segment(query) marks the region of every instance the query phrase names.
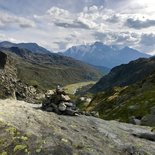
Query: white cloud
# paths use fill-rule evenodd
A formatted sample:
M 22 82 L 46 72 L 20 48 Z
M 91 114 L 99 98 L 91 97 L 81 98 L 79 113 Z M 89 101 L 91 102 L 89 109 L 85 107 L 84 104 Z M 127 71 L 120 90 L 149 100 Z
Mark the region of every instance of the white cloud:
M 5 37 L 5 35 L 4 34 L 0 34 L 0 39 L 4 39 Z
M 121 44 L 128 45 L 146 52 L 153 51 L 152 46 L 154 49 L 154 45 L 148 46 L 149 43 L 152 44 L 154 43 L 153 36 L 150 36 L 151 33 L 155 31 L 154 22 L 155 16 L 155 12 L 153 6 L 155 1 L 149 0 L 144 0 L 143 2 L 140 0 L 118 0 L 120 1 L 111 0 L 68 0 L 65 4 L 63 0 L 57 0 L 49 1 L 51 0 L 46 0 L 46 8 L 45 3 L 41 0 L 34 0 L 31 6 L 28 7 L 23 5 L 23 10 L 22 14 L 17 14 L 18 10 L 15 14 L 7 12 L 1 11 L 0 16 L 0 32 L 6 35 L 8 39 L 13 38 L 20 41 L 31 42 L 36 42 L 48 48 L 56 50 L 63 50 L 63 48 L 67 48 L 73 45 L 76 45 L 93 42 L 97 40 L 109 44 Z M 5 1 L 7 1 L 7 5 L 9 5 L 9 0 L 2 0 L 5 5 Z M 28 0 L 24 3 L 31 4 L 31 0 Z M 22 7 L 21 2 L 19 7 Z M 14 7 L 10 10 L 13 11 Z M 145 35 L 148 34 L 149 36 Z
M 144 52 L 149 52 L 147 53 L 154 54 L 155 56 L 155 34 L 153 33 L 149 33 L 151 34 L 142 34 L 141 36 L 140 45 L 139 45 L 141 50 L 142 48 Z
M 19 41 L 12 37 L 7 36 L 4 34 L 0 34 L 0 41 L 4 41 L 5 40 L 16 43 L 19 42 Z
M 125 24 L 127 26 L 130 28 L 139 29 L 147 28 L 150 27 L 155 26 L 155 20 L 151 19 L 153 20 L 150 19 L 142 20 L 130 18 L 128 19 L 127 20 Z
M 108 28 L 109 30 L 109 26 L 108 23 L 110 22 L 114 24 L 115 23 L 119 22 L 121 19 L 120 15 L 114 12 L 113 10 L 107 9 L 102 6 L 98 7 L 96 6 L 93 6 L 89 7 L 85 7 L 82 12 L 74 13 L 68 11 L 60 8 L 53 7 L 48 10 L 47 11 L 45 15 L 41 16 L 34 15 L 35 19 L 45 21 L 51 25 L 54 24 L 57 26 L 65 28 L 72 28 L 76 29 L 76 28 L 96 30 L 103 30 Z
M 2 12 L 0 12 L 0 27 L 18 26 L 22 28 L 36 27 L 35 26 L 35 22 L 29 19 L 22 17 L 17 16 Z
M 122 32 L 118 33 L 114 32 L 94 32 L 93 34 L 96 40 L 104 42 L 106 44 L 117 44 L 126 46 L 126 45 L 130 46 L 134 46 L 139 42 L 141 37 L 140 36 L 139 34 L 127 32 Z
M 55 18 L 68 17 L 70 15 L 69 11 L 59 8 L 55 7 L 51 7 L 48 11 L 47 9 L 47 14 L 48 14 Z
M 75 20 L 76 21 L 68 22 L 55 22 L 54 24 L 57 26 L 65 28 L 74 28 L 85 29 L 89 29 L 89 25 L 88 25 L 81 21 Z
M 151 33 L 152 34 L 142 34 L 140 43 L 147 46 L 151 46 L 155 45 L 155 34 Z

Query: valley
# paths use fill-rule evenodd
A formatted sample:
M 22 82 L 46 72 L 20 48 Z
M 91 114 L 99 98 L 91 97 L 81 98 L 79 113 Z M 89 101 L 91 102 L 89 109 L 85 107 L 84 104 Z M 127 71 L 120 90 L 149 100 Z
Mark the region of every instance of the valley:
M 155 155 L 155 8 L 155 0 L 64 0 L 0 0 L 0 155 Z
M 0 153 L 3 155 L 13 154 L 17 155 L 20 154 L 24 155 L 31 154 L 35 155 L 62 154 L 89 154 L 110 155 L 139 154 L 143 155 L 148 154 L 154 155 L 154 144 L 155 100 L 155 57 L 145 58 L 140 58 L 131 62 L 117 66 L 108 71 L 107 68 L 90 65 L 75 59 L 57 54 L 53 53 L 34 53 L 30 50 L 24 48 L 14 47 L 0 47 L 0 89 L 0 134 L 1 138 L 0 143 Z M 58 115 L 57 113 L 45 111 L 41 107 L 48 94 L 46 93 L 55 89 L 57 85 L 63 86 L 63 90 L 69 95 L 72 101 L 79 108 L 79 112 L 78 116 L 72 116 Z
M 119 66 L 112 68 L 110 72 L 103 75 L 97 68 L 66 56 L 62 56 L 54 53 L 49 54 L 34 53 L 30 50 L 17 47 L 5 48 L 4 43 L 9 47 L 13 44 L 4 42 L 2 42 L 3 47 L 0 48 L 1 52 L 1 57 L 3 69 L 1 69 L 4 78 L 1 83 L 1 92 L 0 94 L 1 98 L 6 98 L 11 97 L 30 102 L 40 102 L 46 91 L 55 89 L 57 85 L 63 86 L 66 93 L 70 94 L 72 98 L 77 104 L 80 110 L 90 112 L 98 112 L 100 118 L 108 120 L 115 120 L 123 122 L 132 123 L 132 118 L 136 119 L 141 122 L 142 125 L 154 126 L 154 115 L 150 108 L 154 108 L 154 92 L 155 82 L 154 84 L 155 61 L 155 57 L 147 58 L 141 58 Z M 25 94 L 25 89 L 30 89 L 31 85 L 33 87 L 33 91 Z M 15 81 L 21 80 L 22 85 L 18 82 L 14 82 L 13 86 L 9 85 L 12 83 L 12 79 Z M 80 98 L 85 98 L 84 101 L 80 101 Z M 97 82 L 97 81 L 102 75 L 103 77 Z M 7 78 L 7 74 L 12 75 Z M 30 45 L 34 45 L 32 44 L 27 44 L 24 46 Z M 37 49 L 41 47 L 37 45 Z M 85 103 L 88 99 L 90 101 Z
M 82 62 L 75 60 L 71 58 L 52 53 L 50 54 L 35 54 L 30 51 L 25 49 L 21 49 L 17 47 L 12 47 L 10 48 L 1 48 L 0 50 L 5 53 L 11 56 L 11 59 L 15 60 L 14 67 L 17 68 L 17 74 L 18 78 L 22 80 L 26 83 L 30 85 L 37 86 L 43 89 L 50 89 L 55 88 L 55 86 L 59 84 L 63 85 L 67 85 L 68 84 L 86 81 L 96 80 L 100 78 L 102 74 L 98 70 L 91 66 Z

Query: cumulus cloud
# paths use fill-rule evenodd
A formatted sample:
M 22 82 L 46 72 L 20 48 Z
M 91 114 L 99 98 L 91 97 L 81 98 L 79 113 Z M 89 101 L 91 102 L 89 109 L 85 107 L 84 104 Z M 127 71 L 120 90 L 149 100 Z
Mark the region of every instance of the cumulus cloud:
M 106 22 L 107 16 L 105 13 L 105 12 L 107 13 L 111 12 L 108 10 L 104 10 L 103 6 L 100 7 L 94 6 L 90 7 L 85 7 L 82 12 L 77 13 L 73 13 L 63 9 L 55 7 L 52 7 L 48 10 L 47 11 L 45 15 L 41 16 L 38 16 L 34 15 L 35 19 L 45 21 L 49 23 L 50 24 L 54 24 L 55 26 L 67 28 L 84 29 L 97 29 L 101 28 L 101 29 L 105 26 L 104 22 Z
M 35 42 L 39 43 L 44 46 L 55 50 L 64 49 L 69 47 L 73 45 L 77 45 L 87 43 L 91 43 L 97 41 L 95 40 L 110 44 L 128 45 L 140 49 L 150 49 L 152 50 L 151 46 L 155 47 L 154 46 L 154 34 L 151 33 L 155 31 L 155 23 L 154 19 L 155 15 L 154 7 L 155 2 L 152 0 L 143 0 L 143 2 L 140 0 L 118 0 L 120 1 L 112 0 L 67 0 L 64 4 L 64 0 L 44 0 L 46 1 L 38 0 L 29 0 L 23 1 L 19 3 L 20 0 L 14 0 L 13 2 L 9 0 L 0 0 L 0 28 L 1 32 L 5 34 L 8 38 L 14 38 L 18 40 Z
M 82 22 L 78 21 L 74 20 L 76 21 L 69 22 L 71 23 L 67 22 L 69 23 L 65 22 L 55 22 L 54 24 L 57 26 L 67 28 L 73 28 L 86 29 L 90 29 L 89 26 Z
M 96 40 L 104 42 L 106 44 L 116 44 L 129 45 L 133 45 L 138 43 L 140 39 L 140 36 L 137 34 L 136 33 L 124 32 L 119 33 L 115 32 L 94 32 L 93 34 Z
M 67 10 L 61 8 L 55 7 L 51 7 L 51 8 L 47 10 L 46 14 L 42 16 L 36 16 L 36 18 L 43 20 L 50 24 L 52 26 L 53 23 L 56 27 L 62 27 L 66 29 L 66 31 L 72 28 L 73 29 L 79 29 L 80 32 L 82 28 L 86 30 L 86 29 L 92 31 L 92 30 L 98 32 L 98 31 L 103 32 L 108 30 L 109 31 L 118 31 L 126 31 L 126 29 L 128 28 L 124 27 L 124 22 L 128 27 L 135 24 L 129 24 L 133 18 L 130 19 L 128 14 L 124 14 L 118 13 L 111 9 L 108 9 L 103 6 L 92 6 L 90 7 L 84 7 L 84 8 L 81 12 L 73 13 Z M 108 38 L 111 39 L 111 38 L 112 37 Z M 122 40 L 120 39 L 119 39 L 117 40 Z M 138 25 L 137 28 L 138 30 Z
M 49 23 L 50 25 L 53 24 L 58 27 L 62 27 L 67 29 L 72 28 L 85 29 L 89 29 L 89 26 L 84 23 L 81 21 L 77 19 L 77 14 L 74 14 L 70 12 L 67 10 L 55 7 L 52 7 L 48 10 L 47 10 L 45 15 L 41 16 L 35 16 L 37 15 L 33 16 L 39 21 L 41 20 L 45 22 L 45 21 Z
M 58 42 L 60 41 L 56 42 L 53 43 L 56 44 L 58 47 L 60 51 L 66 49 L 67 48 L 69 43 L 64 41 L 62 42 L 63 41 Z
M 22 28 L 36 27 L 35 26 L 35 22 L 29 19 L 23 17 L 19 17 L 14 15 L 12 15 L 5 13 L 1 12 L 0 15 L 0 26 L 3 27 L 7 27 L 11 25 L 16 25 Z
M 61 17 L 65 18 L 66 17 L 67 19 L 70 14 L 69 11 L 56 7 L 51 7 L 48 11 L 47 9 L 47 14 L 48 14 L 55 18 L 61 18 Z
M 17 18 L 16 22 L 18 23 L 21 28 L 32 28 L 36 27 L 36 25 L 34 21 L 20 17 L 21 18 Z
M 120 17 L 117 15 L 112 15 L 112 16 L 107 18 L 106 21 L 112 23 L 118 23 L 120 21 Z
M 152 20 L 148 19 L 143 21 L 143 20 L 136 19 L 130 18 L 128 19 L 127 19 L 126 23 L 124 24 L 130 28 L 139 29 L 147 28 L 150 27 L 155 26 L 155 20 Z
M 67 1 L 61 0 L 26 0 L 0 0 L 0 9 L 3 8 L 12 12 L 17 15 L 31 15 L 36 14 L 40 15 L 44 13 L 49 7 L 53 7 L 53 6 L 67 10 L 71 11 L 72 12 L 78 12 L 82 11 L 85 6 L 89 6 L 88 7 L 95 5 L 98 6 L 105 5 L 105 1 L 107 0 L 65 0 Z
M 145 34 L 144 32 L 142 35 L 141 33 L 141 38 L 139 44 L 138 43 L 139 47 L 139 50 L 141 50 L 145 52 L 146 53 L 153 55 L 155 55 L 155 34 L 153 33 L 147 33 Z
M 142 34 L 140 43 L 146 46 L 154 46 L 155 44 L 155 34 L 151 33 L 152 34 Z
M 4 35 L 6 34 L 1 34 L 0 32 L 0 41 L 4 41 L 5 40 L 16 43 L 16 42 L 20 42 L 15 39 L 15 38 Z
M 5 34 L 0 34 L 0 40 L 4 40 L 5 36 L 6 38 Z

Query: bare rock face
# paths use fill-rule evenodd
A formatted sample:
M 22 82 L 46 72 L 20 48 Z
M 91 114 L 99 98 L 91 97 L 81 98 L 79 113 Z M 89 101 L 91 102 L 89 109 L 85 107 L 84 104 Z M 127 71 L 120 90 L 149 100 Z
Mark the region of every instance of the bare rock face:
M 16 60 L 9 55 L 5 54 L 4 52 L 0 52 L 0 97 L 1 99 L 12 98 L 19 100 L 24 100 L 24 101 L 32 103 L 37 102 L 38 98 L 37 98 L 41 91 L 32 86 L 29 86 L 20 80 L 18 79 L 16 65 Z
M 105 121 L 94 117 L 80 116 L 74 117 L 58 115 L 54 113 L 45 112 L 40 110 L 38 105 L 30 104 L 23 101 L 9 100 L 0 100 L 0 153 L 19 155 L 28 155 L 26 154 L 35 155 L 63 155 L 128 155 L 147 155 L 145 154 L 154 155 L 155 153 L 155 143 L 153 139 L 150 139 L 144 135 L 148 134 L 154 136 L 154 133 L 152 132 L 150 127 L 146 127 L 122 123 L 114 121 Z
M 6 63 L 7 55 L 5 53 L 1 52 L 0 53 L 0 69 L 4 69 Z
M 147 115 L 145 115 L 142 119 L 142 124 L 141 122 L 142 125 L 155 126 L 155 107 L 154 107 L 152 108 L 151 109 L 151 113 Z

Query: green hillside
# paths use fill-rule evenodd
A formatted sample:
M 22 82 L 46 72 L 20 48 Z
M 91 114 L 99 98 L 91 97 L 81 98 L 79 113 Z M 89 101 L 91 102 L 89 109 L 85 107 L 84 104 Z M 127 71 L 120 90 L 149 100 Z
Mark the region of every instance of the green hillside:
M 115 67 L 112 69 L 111 69 L 110 73 L 102 77 L 88 92 L 95 93 L 107 90 L 112 88 L 116 86 L 120 87 L 125 86 L 127 86 L 133 84 L 142 80 L 145 78 L 146 78 L 155 71 L 155 57 L 150 57 L 152 58 L 141 58 L 131 62 L 127 64 L 123 64 L 119 66 Z
M 50 89 L 54 88 L 57 84 L 66 85 L 74 83 L 90 81 L 95 81 L 99 79 L 101 77 L 102 73 L 101 73 L 96 69 L 82 62 L 75 60 L 71 58 L 52 53 L 50 54 L 40 54 L 32 53 L 32 52 L 25 49 L 20 49 L 16 47 L 13 47 L 8 49 L 4 48 L 1 48 L 0 50 L 12 56 L 13 59 L 16 60 L 15 65 L 17 69 L 17 74 L 19 79 L 20 79 L 24 82 L 30 85 L 32 85 L 46 89 Z
M 99 93 L 94 97 L 92 101 L 87 107 L 87 111 L 94 111 L 94 110 L 99 112 L 101 118 L 109 120 L 117 120 L 125 122 L 129 122 L 131 117 L 131 116 L 135 116 L 135 118 L 142 119 L 145 115 L 150 114 L 152 108 L 155 107 L 155 73 L 154 73 L 142 81 L 136 84 L 130 86 L 122 87 L 115 87 L 112 89 L 108 91 Z
M 94 93 L 92 101 L 88 104 L 79 103 L 79 107 L 82 107 L 82 110 L 91 111 L 95 111 L 99 112 L 99 116 L 104 119 L 111 120 L 116 120 L 124 122 L 131 122 L 133 119 L 140 120 L 142 125 L 148 125 L 155 126 L 155 69 L 155 57 L 147 58 L 146 59 L 142 58 L 131 62 L 129 64 L 123 65 L 118 66 L 112 69 L 110 73 L 104 76 L 93 87 L 89 89 L 87 95 L 91 92 Z

